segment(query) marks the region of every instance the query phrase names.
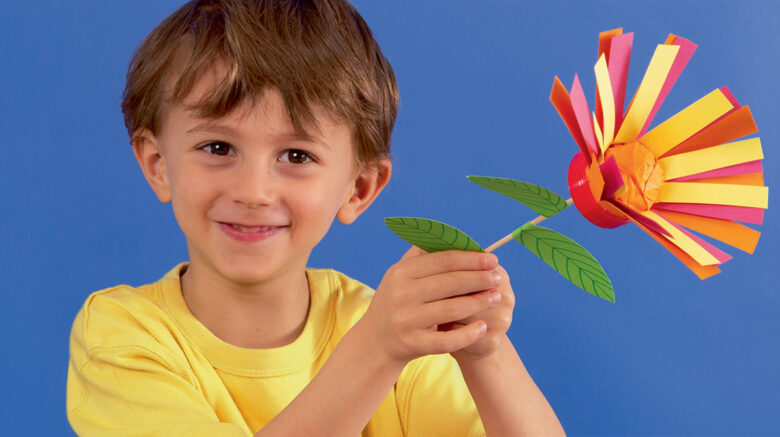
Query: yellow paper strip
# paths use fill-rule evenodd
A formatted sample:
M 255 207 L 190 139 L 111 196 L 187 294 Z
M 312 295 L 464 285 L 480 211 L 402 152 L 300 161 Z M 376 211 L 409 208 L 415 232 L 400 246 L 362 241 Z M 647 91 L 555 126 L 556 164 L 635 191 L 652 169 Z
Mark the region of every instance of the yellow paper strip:
M 632 218 L 632 221 L 639 227 L 663 246 L 682 262 L 702 280 L 710 277 L 721 272 L 716 266 L 703 266 L 699 264 L 683 251 L 673 244 L 660 234 L 648 228 L 638 221 Z
M 663 168 L 666 180 L 687 176 L 734 165 L 764 159 L 759 138 L 752 138 L 685 153 L 670 156 L 659 160 L 659 164 Z
M 604 143 L 603 135 L 596 116 L 595 112 L 592 112 L 594 131 L 602 156 L 606 147 Z
M 768 187 L 760 187 L 745 185 L 720 184 L 689 182 L 666 182 L 660 187 L 658 202 L 681 203 L 692 203 L 722 205 L 762 208 L 766 209 L 768 205 Z
M 615 122 L 615 105 L 611 82 L 606 61 L 605 55 L 601 54 L 598 61 L 594 67 L 595 75 L 597 83 L 597 88 L 601 105 L 603 125 L 603 135 L 602 154 L 607 147 L 612 144 L 614 138 Z
M 657 99 L 670 70 L 679 49 L 678 45 L 658 45 L 637 91 L 615 138 L 614 142 L 623 143 L 635 140 L 643 127 Z
M 663 236 L 694 259 L 698 263 L 704 266 L 721 264 L 721 262 L 700 245 L 661 216 L 651 211 L 636 211 L 641 215 L 655 222 L 672 236 Z
M 716 89 L 687 107 L 653 129 L 640 138 L 641 142 L 648 146 L 655 156 L 660 156 L 686 140 L 734 107 L 720 90 Z

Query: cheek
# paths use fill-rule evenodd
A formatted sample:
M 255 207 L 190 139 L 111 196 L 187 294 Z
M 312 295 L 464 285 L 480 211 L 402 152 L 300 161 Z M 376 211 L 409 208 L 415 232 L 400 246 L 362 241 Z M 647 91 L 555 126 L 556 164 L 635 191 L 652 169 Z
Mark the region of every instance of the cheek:
M 299 185 L 292 189 L 287 197 L 290 208 L 298 211 L 299 219 L 302 218 L 316 226 L 327 230 L 346 197 L 346 178 L 339 175 L 321 176 L 313 181 Z
M 219 187 L 207 173 L 193 169 L 181 168 L 173 171 L 170 178 L 171 186 L 172 205 L 176 216 L 179 222 L 191 220 L 202 215 L 213 201 L 219 191 Z

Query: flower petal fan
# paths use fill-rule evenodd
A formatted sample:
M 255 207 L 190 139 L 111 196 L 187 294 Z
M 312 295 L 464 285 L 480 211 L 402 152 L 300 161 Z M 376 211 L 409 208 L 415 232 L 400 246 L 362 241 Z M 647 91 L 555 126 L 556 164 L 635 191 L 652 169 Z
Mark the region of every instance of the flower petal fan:
M 575 206 L 592 223 L 605 228 L 612 228 L 633 222 L 665 247 L 703 280 L 721 271 L 716 267 L 732 257 L 693 233 L 699 233 L 750 253 L 755 249 L 760 233 L 738 222 L 761 224 L 764 210 L 768 207 L 768 188 L 764 186 L 760 138 L 739 139 L 758 131 L 748 107 L 739 104 L 727 87 L 714 90 L 665 121 L 648 130 L 653 118 L 696 49 L 696 44 L 672 34 L 664 44 L 658 45 L 642 80 L 627 109 L 623 111 L 627 75 L 634 33 L 622 34 L 622 28 L 600 33 L 598 60 L 595 66 L 596 86 L 595 111 L 591 113 L 577 74 L 568 92 L 556 75 L 549 97 L 580 149 L 569 166 L 568 181 Z

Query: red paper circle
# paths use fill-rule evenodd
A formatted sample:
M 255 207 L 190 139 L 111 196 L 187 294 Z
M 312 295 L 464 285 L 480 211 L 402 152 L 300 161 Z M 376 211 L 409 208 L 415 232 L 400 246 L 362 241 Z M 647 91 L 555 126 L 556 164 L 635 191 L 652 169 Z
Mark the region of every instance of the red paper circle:
M 592 193 L 587 173 L 587 162 L 582 153 L 577 153 L 573 158 L 570 164 L 568 172 L 568 182 L 571 195 L 575 205 L 582 215 L 592 223 L 600 227 L 607 228 L 615 228 L 628 223 L 628 220 L 614 214 L 610 212 L 601 205 L 599 200 L 595 199 Z

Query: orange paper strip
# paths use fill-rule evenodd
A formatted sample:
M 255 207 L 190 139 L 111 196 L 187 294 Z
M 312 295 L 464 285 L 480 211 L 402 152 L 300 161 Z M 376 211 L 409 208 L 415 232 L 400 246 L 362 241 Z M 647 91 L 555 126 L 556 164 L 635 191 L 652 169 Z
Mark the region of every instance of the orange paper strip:
M 706 279 L 716 274 L 720 273 L 720 269 L 715 266 L 703 266 L 699 264 L 683 251 L 662 236 L 644 226 L 635 220 L 633 220 L 635 224 L 668 250 L 701 279 Z
M 637 213 L 659 225 L 665 231 L 669 233 L 669 236 L 665 236 L 670 242 L 674 244 L 690 256 L 698 263 L 702 265 L 716 265 L 721 263 L 721 260 L 713 253 L 694 239 L 687 235 L 662 216 L 652 211 L 637 211 Z
M 664 154 L 665 156 L 698 150 L 704 148 L 720 144 L 727 143 L 758 131 L 758 130 L 748 106 L 743 106 L 726 114 L 680 144 Z
M 569 130 L 571 134 L 587 161 L 591 162 L 591 156 L 580 131 L 571 103 L 569 94 L 565 87 L 556 75 L 550 95 L 550 100 Z
M 753 253 L 760 237 L 760 232 L 738 223 L 732 221 L 698 216 L 671 211 L 657 211 L 658 214 L 664 216 L 669 220 L 694 231 L 713 238 L 751 254 Z
M 688 180 L 688 182 L 714 183 L 723 184 L 741 185 L 764 186 L 764 182 L 763 173 L 752 173 L 718 177 Z

